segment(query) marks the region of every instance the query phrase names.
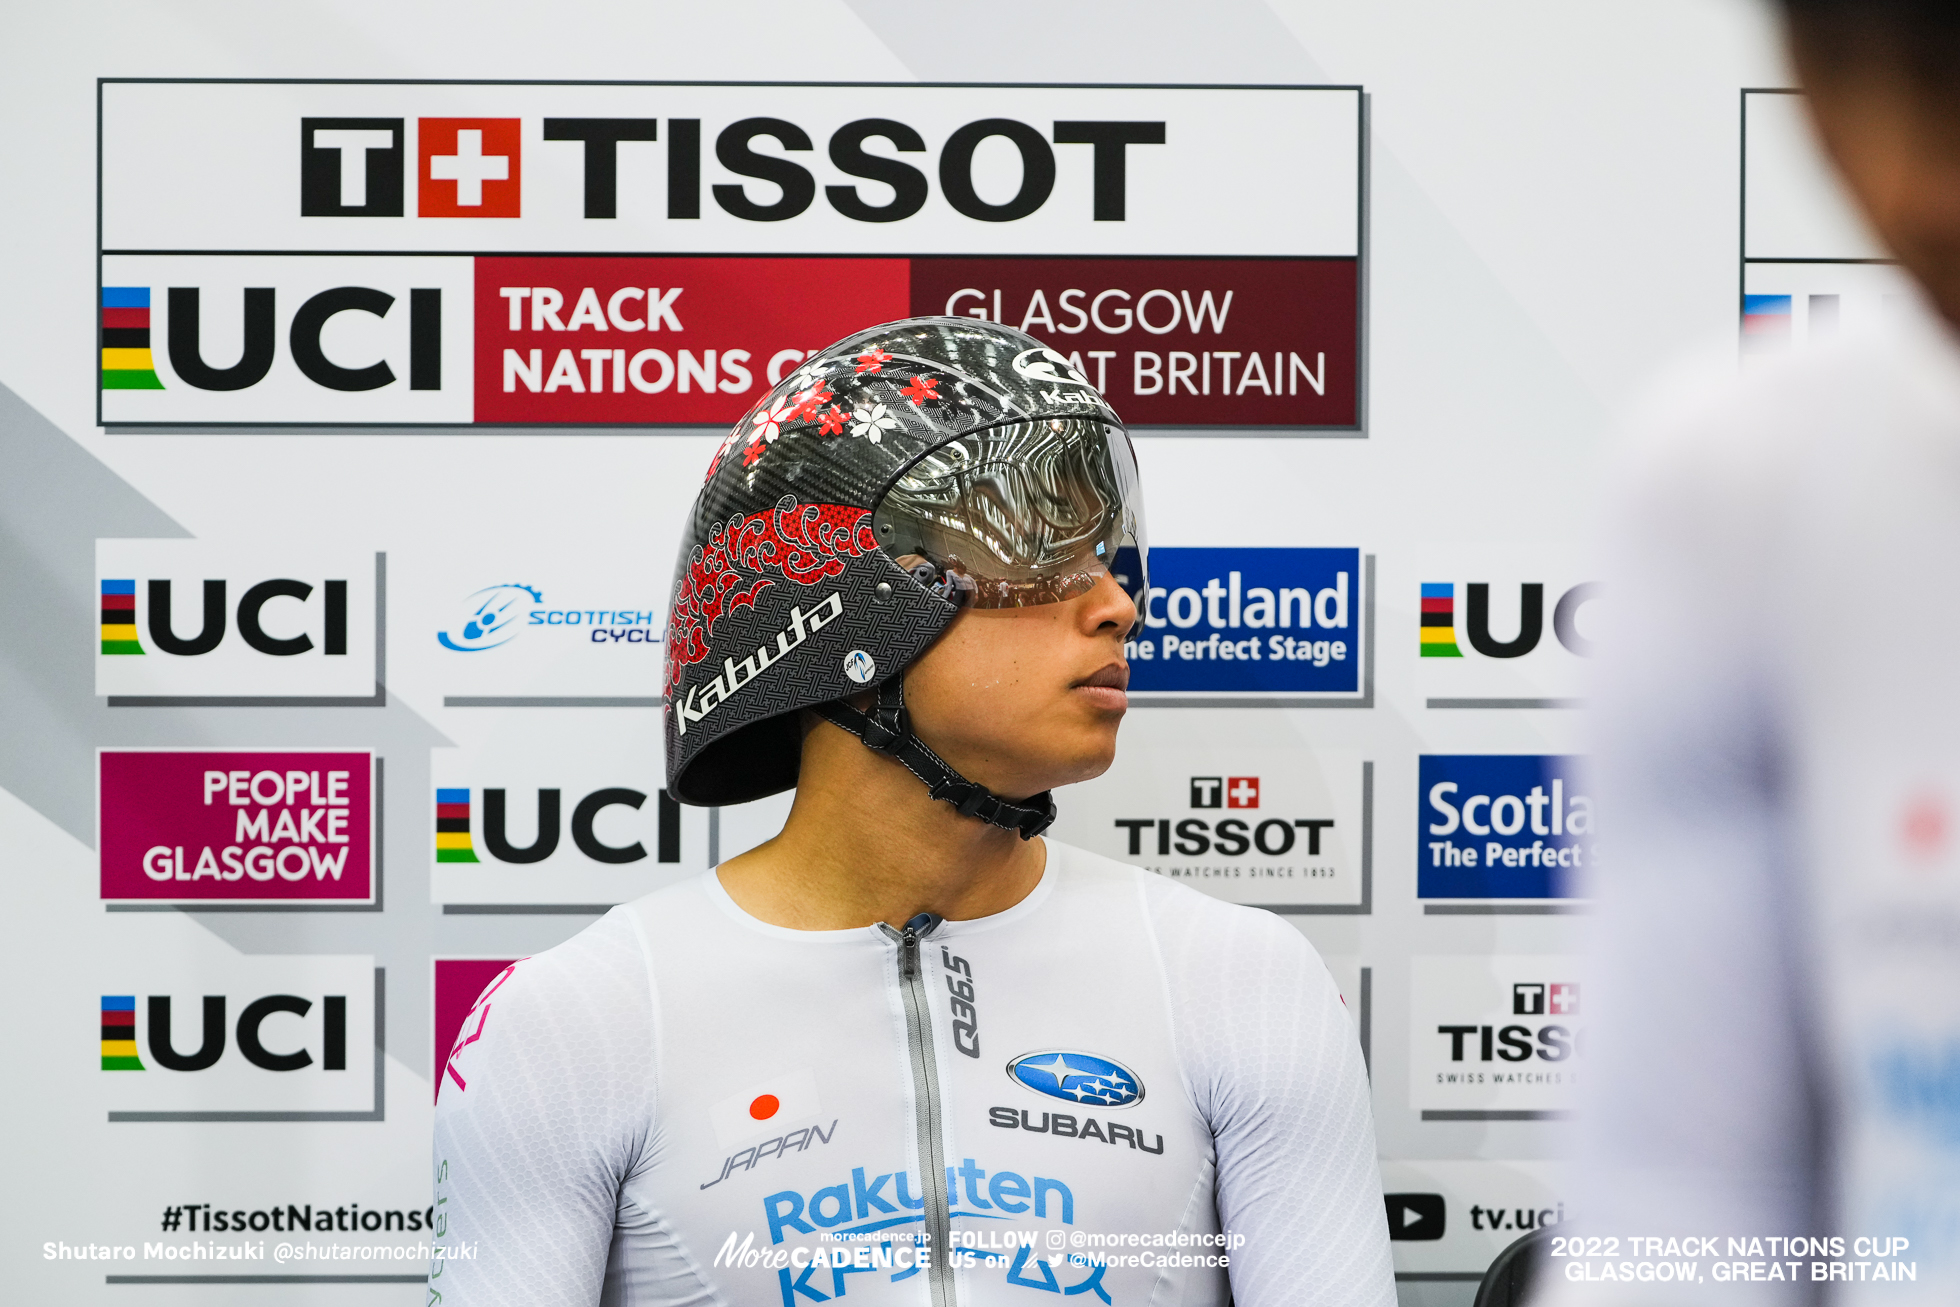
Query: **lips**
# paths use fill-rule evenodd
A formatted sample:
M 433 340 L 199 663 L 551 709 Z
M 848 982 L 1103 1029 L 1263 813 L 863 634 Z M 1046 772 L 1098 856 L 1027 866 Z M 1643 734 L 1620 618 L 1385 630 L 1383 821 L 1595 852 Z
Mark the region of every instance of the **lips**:
M 1127 663 L 1117 662 L 1105 666 L 1092 675 L 1075 683 L 1075 688 L 1099 688 L 1126 691 L 1130 673 Z

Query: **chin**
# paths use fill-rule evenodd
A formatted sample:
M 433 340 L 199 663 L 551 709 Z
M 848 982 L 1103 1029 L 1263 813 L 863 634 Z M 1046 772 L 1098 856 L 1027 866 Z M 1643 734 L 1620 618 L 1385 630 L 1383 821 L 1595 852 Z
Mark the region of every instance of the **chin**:
M 1050 773 L 1064 778 L 1055 781 L 1051 787 L 1078 783 L 1094 779 L 1106 773 L 1113 764 L 1116 754 L 1116 742 L 1113 731 L 1107 740 L 1098 741 L 1065 762 L 1058 761 Z

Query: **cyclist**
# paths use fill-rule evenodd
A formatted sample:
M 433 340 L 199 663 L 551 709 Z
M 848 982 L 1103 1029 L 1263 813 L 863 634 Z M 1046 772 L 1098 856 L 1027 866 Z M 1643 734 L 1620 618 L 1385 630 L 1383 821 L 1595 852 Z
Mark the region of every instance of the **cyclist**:
M 431 1303 L 1009 1304 L 1039 1307 L 1043 1293 L 1105 1305 L 1394 1303 L 1365 1068 L 1336 989 L 1312 948 L 1288 923 L 1039 837 L 1054 816 L 1051 788 L 1098 775 L 1112 762 L 1148 551 L 1133 452 L 1118 419 L 1068 360 L 1021 333 L 984 322 L 934 317 L 861 332 L 813 357 L 740 421 L 718 450 L 685 531 L 668 629 L 666 741 L 669 790 L 685 803 L 730 805 L 797 788 L 782 834 L 706 875 L 622 906 L 564 945 L 514 965 L 477 1000 L 439 1091 L 435 1153 L 439 1241 L 461 1255 L 431 1268 Z

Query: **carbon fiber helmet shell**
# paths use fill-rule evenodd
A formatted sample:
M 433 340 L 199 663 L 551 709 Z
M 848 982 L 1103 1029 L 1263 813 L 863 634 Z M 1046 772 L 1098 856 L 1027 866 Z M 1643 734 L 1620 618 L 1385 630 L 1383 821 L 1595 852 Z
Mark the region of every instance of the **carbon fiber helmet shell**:
M 808 358 L 737 422 L 716 453 L 686 523 L 673 583 L 667 639 L 665 731 L 667 788 L 681 802 L 705 806 L 747 802 L 795 787 L 800 759 L 800 710 L 862 692 L 912 663 L 945 631 L 959 608 L 932 593 L 877 545 L 871 516 L 892 483 L 923 454 L 949 441 L 1002 424 L 1042 419 L 1090 419 L 1121 431 L 1121 422 L 1092 385 L 1061 355 L 1025 333 L 978 319 L 929 317 L 884 324 L 854 334 Z

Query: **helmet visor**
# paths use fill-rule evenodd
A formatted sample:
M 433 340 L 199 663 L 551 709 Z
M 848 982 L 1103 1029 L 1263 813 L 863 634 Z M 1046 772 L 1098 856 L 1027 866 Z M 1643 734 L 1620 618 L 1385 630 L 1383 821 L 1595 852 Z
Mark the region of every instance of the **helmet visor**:
M 1120 428 L 1087 419 L 1043 419 L 994 427 L 953 440 L 929 450 L 894 481 L 872 516 L 881 546 L 937 594 L 965 607 L 1003 608 L 1062 602 L 1089 592 L 1109 574 L 1139 603 L 1147 588 L 1147 543 L 1136 462 L 1128 437 Z

